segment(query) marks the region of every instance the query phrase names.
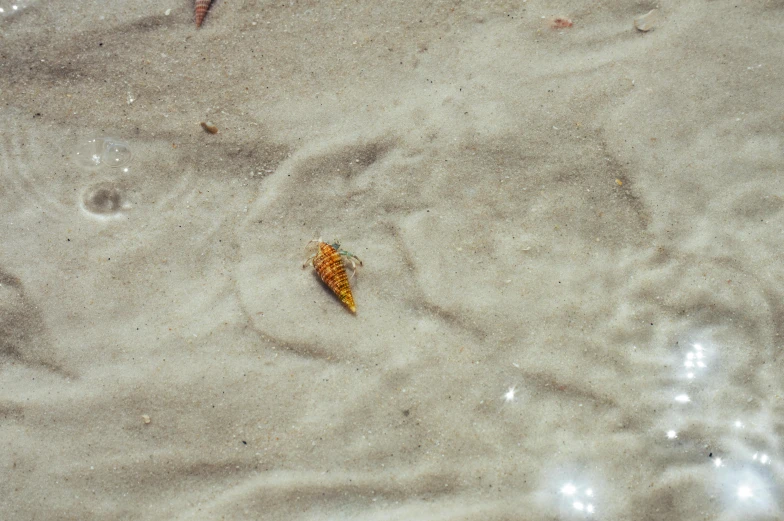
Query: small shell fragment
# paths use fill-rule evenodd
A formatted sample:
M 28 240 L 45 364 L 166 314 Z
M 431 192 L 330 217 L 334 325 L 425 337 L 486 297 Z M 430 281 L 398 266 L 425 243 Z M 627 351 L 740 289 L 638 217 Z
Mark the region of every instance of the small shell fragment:
M 658 21 L 658 9 L 652 9 L 651 11 L 634 19 L 634 25 L 636 29 L 642 32 L 647 32 L 654 28 L 654 24 Z
M 150 416 L 145 414 L 146 415 L 142 415 L 142 419 L 144 423 L 145 424 L 149 424 L 151 423 L 151 419 Z
M 563 17 L 557 17 L 551 20 L 551 27 L 554 29 L 562 29 L 569 28 L 573 26 L 573 22 L 569 18 Z
M 201 122 L 200 124 L 204 130 L 212 134 L 216 134 L 218 132 L 218 128 L 212 122 L 206 121 L 208 122 Z

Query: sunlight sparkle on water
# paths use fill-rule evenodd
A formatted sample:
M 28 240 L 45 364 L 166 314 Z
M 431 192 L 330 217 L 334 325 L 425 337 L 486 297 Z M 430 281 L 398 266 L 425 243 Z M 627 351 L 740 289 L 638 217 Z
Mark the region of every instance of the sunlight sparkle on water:
M 567 498 L 569 498 L 566 502 L 562 504 L 567 510 L 580 512 L 584 515 L 593 515 L 596 507 L 592 504 L 594 493 L 593 489 L 589 487 L 584 489 L 569 482 L 561 486 L 560 493 Z
M 574 495 L 577 489 L 576 488 L 573 484 L 569 483 L 568 483 L 561 488 L 561 492 L 565 495 L 569 496 Z
M 675 439 L 677 438 L 677 434 L 676 431 L 672 430 L 669 430 L 666 434 L 668 439 Z
M 756 519 L 754 513 L 771 512 L 779 508 L 780 494 L 779 488 L 775 482 L 771 481 L 772 476 L 766 472 L 760 474 L 750 469 L 745 465 L 738 465 L 731 462 L 716 473 L 720 476 L 724 476 L 727 498 L 732 501 L 727 504 L 736 510 L 737 516 L 730 518 L 739 520 Z M 768 517 L 762 516 L 766 519 L 781 519 L 781 516 Z
M 688 395 L 684 394 L 681 394 L 675 397 L 675 401 L 679 402 L 680 403 L 687 403 L 691 401 Z
M 753 497 L 753 493 L 750 487 L 748 486 L 743 485 L 738 488 L 738 497 L 741 499 L 748 499 L 752 497 Z
M 504 396 L 504 400 L 508 403 L 514 401 L 515 397 L 516 389 L 514 386 L 508 389 Z
M 685 354 L 684 361 L 683 363 L 685 368 L 690 371 L 686 373 L 686 377 L 691 380 L 695 378 L 696 374 L 694 370 L 695 368 L 706 369 L 707 365 L 704 361 L 706 355 L 701 344 L 692 344 L 693 349 Z
M 757 461 L 763 465 L 770 464 L 771 461 L 768 455 L 764 453 L 760 455 L 758 452 L 754 454 L 752 460 Z

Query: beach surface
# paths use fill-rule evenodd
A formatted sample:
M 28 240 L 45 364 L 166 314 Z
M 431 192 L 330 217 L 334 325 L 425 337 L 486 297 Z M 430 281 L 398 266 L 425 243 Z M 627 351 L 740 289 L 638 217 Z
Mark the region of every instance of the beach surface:
M 784 6 L 781 2 L 377 1 L 216 0 L 197 30 L 191 1 L 0 1 L 0 520 L 473 520 L 780 520 L 784 515 L 784 182 Z M 364 261 L 351 282 L 358 312 L 351 314 L 304 263 L 309 240 L 335 241 Z

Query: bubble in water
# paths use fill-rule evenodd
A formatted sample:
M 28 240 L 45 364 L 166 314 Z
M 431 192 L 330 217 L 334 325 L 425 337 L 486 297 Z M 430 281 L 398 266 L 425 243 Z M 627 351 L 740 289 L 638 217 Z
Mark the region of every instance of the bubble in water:
M 109 167 L 118 168 L 126 165 L 130 162 L 132 155 L 128 143 L 113 139 L 114 138 L 106 138 L 104 141 L 103 153 L 100 160 Z
M 88 168 L 96 168 L 101 165 L 104 148 L 104 138 L 93 138 L 79 144 L 76 148 L 74 155 L 74 159 L 77 165 Z
M 132 154 L 128 143 L 122 141 L 111 137 L 100 137 L 96 138 L 92 138 L 77 145 L 74 154 L 74 159 L 77 165 L 90 169 L 94 169 L 103 165 L 115 168 L 123 167 L 130 163 Z

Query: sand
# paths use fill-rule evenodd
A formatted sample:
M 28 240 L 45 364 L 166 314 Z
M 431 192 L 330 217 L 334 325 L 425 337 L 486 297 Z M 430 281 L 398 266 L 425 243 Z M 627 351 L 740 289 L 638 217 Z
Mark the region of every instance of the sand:
M 191 1 L 23 1 L 0 0 L 0 482 L 0 520 L 775 520 L 783 517 L 784 346 L 784 88 L 784 9 L 781 2 L 374 1 L 215 1 L 201 29 L 195 28 Z M 335 240 L 365 261 L 352 283 L 358 313 L 353 316 L 303 263 L 308 240 Z M 80 165 L 79 147 L 94 138 L 125 142 L 133 157 L 121 167 Z M 633 20 L 656 7 L 660 11 L 651 31 L 636 31 Z M 555 17 L 571 19 L 572 27 L 551 28 Z M 204 132 L 201 121 L 213 122 L 219 133 Z

